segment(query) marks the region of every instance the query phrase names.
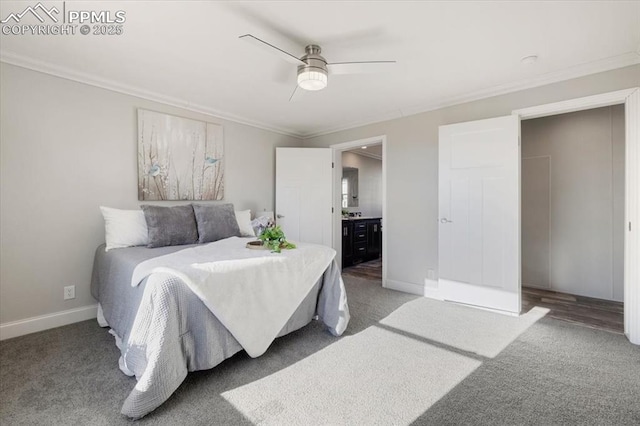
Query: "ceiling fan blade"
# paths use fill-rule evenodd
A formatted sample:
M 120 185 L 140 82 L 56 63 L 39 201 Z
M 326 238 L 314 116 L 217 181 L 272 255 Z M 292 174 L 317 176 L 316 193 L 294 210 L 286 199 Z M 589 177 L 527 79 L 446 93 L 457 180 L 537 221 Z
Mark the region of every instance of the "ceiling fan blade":
M 262 48 L 272 53 L 277 55 L 283 59 L 291 63 L 298 65 L 307 65 L 295 56 L 277 47 L 250 34 L 244 34 L 246 35 L 239 36 L 239 38 L 248 42 L 249 42 L 255 46 Z
M 302 100 L 307 92 L 306 90 L 302 89 L 297 85 L 296 86 L 289 99 L 289 102 L 297 102 Z
M 379 72 L 383 72 L 391 70 L 396 63 L 396 61 L 365 61 L 361 62 L 348 62 L 330 63 L 326 65 L 330 73 L 335 75 L 340 74 L 376 73 Z

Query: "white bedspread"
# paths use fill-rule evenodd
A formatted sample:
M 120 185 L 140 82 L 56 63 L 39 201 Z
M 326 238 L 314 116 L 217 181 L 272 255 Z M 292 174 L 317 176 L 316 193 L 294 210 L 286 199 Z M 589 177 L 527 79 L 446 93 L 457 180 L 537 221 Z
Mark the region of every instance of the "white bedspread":
M 232 237 L 227 239 L 151 259 L 140 263 L 134 270 L 131 285 L 136 286 L 151 273 L 162 272 L 174 275 L 183 280 L 231 333 L 251 357 L 257 357 L 264 353 L 302 301 L 330 264 L 336 253 L 333 249 L 324 246 L 302 243 L 297 244 L 297 249 L 273 253 L 267 250 L 251 250 L 244 246 L 252 239 Z M 335 330 L 339 336 L 345 330 Z

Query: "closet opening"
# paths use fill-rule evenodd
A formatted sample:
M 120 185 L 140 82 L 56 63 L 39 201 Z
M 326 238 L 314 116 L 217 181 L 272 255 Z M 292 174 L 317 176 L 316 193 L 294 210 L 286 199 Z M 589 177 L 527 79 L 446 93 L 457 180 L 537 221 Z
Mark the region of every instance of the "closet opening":
M 550 309 L 548 316 L 567 321 L 622 334 L 624 330 L 624 265 L 625 211 L 625 105 L 621 104 L 521 121 L 521 249 L 522 309 L 525 313 L 535 305 Z

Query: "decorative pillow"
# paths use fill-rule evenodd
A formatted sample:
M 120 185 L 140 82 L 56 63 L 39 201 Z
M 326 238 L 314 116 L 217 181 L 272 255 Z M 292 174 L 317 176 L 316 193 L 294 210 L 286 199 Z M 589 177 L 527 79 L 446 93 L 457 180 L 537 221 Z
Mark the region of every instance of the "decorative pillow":
M 142 210 L 123 210 L 100 206 L 101 211 L 105 222 L 105 229 L 106 251 L 116 248 L 147 245 L 148 243 L 148 232 L 144 214 Z
M 266 228 L 274 225 L 274 221 L 270 217 L 266 216 L 260 216 L 253 220 L 251 223 L 253 229 L 256 237 L 259 237 Z
M 191 244 L 197 243 L 198 239 L 198 234 L 193 206 L 187 205 L 169 207 L 165 207 L 149 205 L 141 205 L 148 229 L 148 235 L 149 239 L 147 247 L 151 248 L 167 246 Z
M 233 204 L 224 204 L 206 205 L 194 204 L 193 207 L 197 223 L 197 227 L 199 238 L 199 243 L 204 243 L 217 241 L 226 238 L 234 236 L 240 236 L 240 230 L 235 214 Z
M 240 236 L 245 237 L 256 237 L 254 230 L 252 226 L 251 217 L 251 210 L 244 210 L 242 211 L 235 211 L 236 218 L 239 228 Z

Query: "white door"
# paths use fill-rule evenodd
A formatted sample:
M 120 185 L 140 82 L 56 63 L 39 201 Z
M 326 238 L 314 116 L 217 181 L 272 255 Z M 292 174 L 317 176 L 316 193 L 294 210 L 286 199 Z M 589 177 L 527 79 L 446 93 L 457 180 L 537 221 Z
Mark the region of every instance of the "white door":
M 440 127 L 439 138 L 439 284 L 442 296 L 447 300 L 518 314 L 520 310 L 520 222 L 519 179 L 520 157 L 518 115 L 450 125 Z
M 276 148 L 276 221 L 282 228 L 288 240 L 293 241 L 321 244 L 331 247 L 332 215 L 332 171 L 331 148 Z

